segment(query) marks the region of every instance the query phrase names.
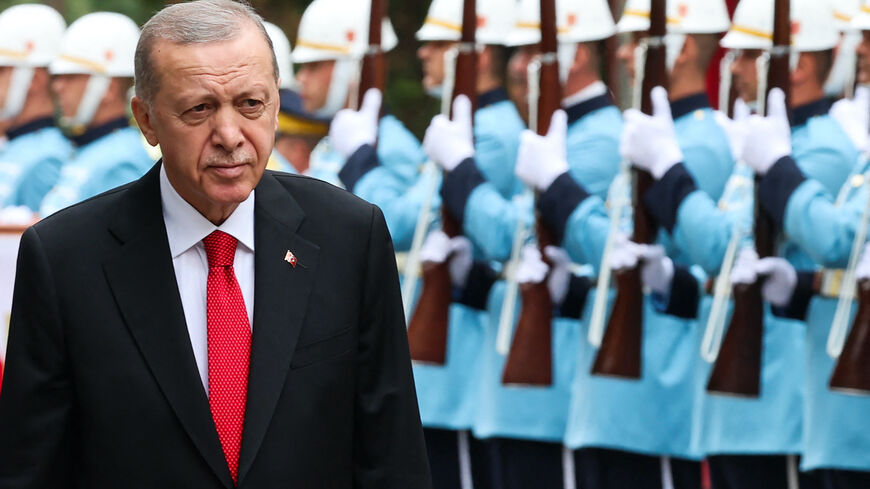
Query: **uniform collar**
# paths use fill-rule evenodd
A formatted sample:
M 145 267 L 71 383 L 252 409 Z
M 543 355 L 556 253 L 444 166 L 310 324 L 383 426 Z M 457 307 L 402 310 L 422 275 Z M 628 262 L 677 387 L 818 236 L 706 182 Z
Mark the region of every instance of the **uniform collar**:
M 478 96 L 478 109 L 484 108 L 488 106 L 493 105 L 500 102 L 509 100 L 506 90 L 502 87 L 497 88 L 483 93 Z
M 605 93 L 605 94 L 596 96 L 590 99 L 575 104 L 565 109 L 568 117 L 568 124 L 570 125 L 593 112 L 614 105 L 609 95 Z
M 119 129 L 129 127 L 129 122 L 127 118 L 122 116 L 100 125 L 88 129 L 82 134 L 71 138 L 73 142 L 78 148 L 89 144 Z
M 220 226 L 216 226 L 208 220 L 180 196 L 169 181 L 161 161 L 159 179 L 163 214 L 171 255 L 173 259 L 190 249 L 215 230 L 220 230 L 235 237 L 239 242 L 253 252 L 254 248 L 254 190 Z
M 711 108 L 708 97 L 706 93 L 698 93 L 698 94 L 687 96 L 674 101 L 670 103 L 671 108 L 672 118 L 675 120 L 681 117 L 699 110 Z
M 30 122 L 8 129 L 6 135 L 9 141 L 11 141 L 19 137 L 50 127 L 54 127 L 55 123 L 53 117 L 46 117 L 42 118 L 39 118 Z
M 792 128 L 804 125 L 812 118 L 817 116 L 826 115 L 830 110 L 832 105 L 830 100 L 826 98 L 822 98 L 794 108 L 791 112 L 791 124 Z

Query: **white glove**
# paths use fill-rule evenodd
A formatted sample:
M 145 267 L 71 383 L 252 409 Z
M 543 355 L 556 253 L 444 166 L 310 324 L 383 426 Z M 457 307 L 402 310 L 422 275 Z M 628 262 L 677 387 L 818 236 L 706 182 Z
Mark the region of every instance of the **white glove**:
M 870 133 L 870 87 L 866 86 L 861 86 L 856 89 L 854 99 L 842 99 L 834 103 L 829 113 L 836 120 L 852 141 L 859 151 L 866 151 L 868 147 L 868 133 Z
M 653 109 L 653 116 L 648 116 L 635 109 L 625 110 L 623 130 L 620 143 L 620 152 L 623 157 L 631 162 L 636 166 L 651 173 L 656 180 L 662 178 L 669 169 L 683 160 L 683 155 L 677 143 L 667 92 L 663 87 L 655 87 L 651 94 Z
M 546 136 L 541 136 L 530 130 L 525 130 L 521 136 L 515 171 L 516 175 L 527 185 L 539 191 L 545 191 L 559 176 L 568 171 L 566 149 L 567 115 L 563 110 L 557 110 L 552 115 L 549 129 Z
M 793 266 L 785 259 L 778 257 L 768 257 L 759 260 L 756 266 L 756 273 L 767 276 L 762 285 L 762 295 L 765 300 L 775 306 L 782 307 L 787 306 L 791 299 L 797 284 L 797 273 Z
M 570 283 L 571 273 L 569 267 L 572 261 L 567 252 L 562 248 L 554 246 L 546 246 L 544 251 L 551 264 L 551 269 L 547 284 L 550 293 L 551 299 L 554 304 L 562 304 L 567 294 Z
M 663 295 L 669 295 L 674 275 L 674 266 L 672 261 L 665 253 L 664 247 L 660 245 L 639 245 L 643 262 L 641 270 L 641 277 L 643 284 L 654 292 Z
M 472 113 L 471 101 L 465 96 L 461 95 L 453 101 L 453 120 L 441 114 L 434 116 L 425 133 L 423 144 L 424 152 L 445 170 L 449 172 L 456 168 L 464 160 L 475 155 L 473 142 Z
M 870 279 L 870 243 L 865 245 L 855 270 L 855 276 L 856 280 L 863 280 Z
M 632 268 L 636 266 L 640 258 L 641 252 L 640 245 L 629 240 L 627 236 L 623 234 L 619 234 L 615 239 L 614 244 L 609 256 L 609 265 L 614 271 L 618 271 Z
M 329 129 L 329 137 L 331 145 L 343 156 L 347 158 L 365 144 L 375 144 L 377 137 L 379 116 L 382 100 L 382 94 L 378 89 L 372 88 L 365 92 L 362 105 L 359 110 L 347 109 L 342 109 L 334 116 Z
M 420 251 L 420 260 L 425 263 L 443 263 L 449 259 L 448 267 L 452 284 L 457 287 L 464 286 L 470 272 L 473 263 L 471 242 L 465 236 L 457 236 L 451 239 L 440 229 L 432 232 L 428 235 Z
M 35 220 L 36 216 L 32 210 L 26 206 L 11 206 L 0 209 L 0 224 L 11 225 L 31 225 Z
M 781 89 L 773 88 L 768 97 L 768 115 L 764 117 L 759 115 L 751 115 L 747 122 L 747 136 L 741 159 L 760 175 L 766 174 L 776 161 L 791 154 L 791 134 L 785 101 L 785 95 Z
M 552 265 L 552 270 L 543 260 L 539 248 L 535 245 L 528 244 L 523 247 L 521 254 L 521 260 L 517 270 L 517 281 L 521 284 L 539 284 L 547 277 L 547 285 L 551 300 L 555 304 L 560 304 L 564 301 L 567 294 L 571 276 L 569 268 L 571 261 L 564 249 L 553 246 L 547 246 L 544 251 Z M 549 277 L 546 275 L 550 272 Z
M 747 133 L 747 127 L 746 122 L 751 114 L 749 107 L 743 100 L 738 98 L 735 102 L 734 109 L 734 119 L 729 118 L 725 113 L 715 110 L 714 115 L 716 121 L 726 134 L 728 138 L 732 156 L 736 159 L 741 158 L 744 150 Z
M 760 276 L 765 276 L 765 280 L 762 286 L 762 295 L 765 301 L 775 306 L 782 307 L 788 305 L 797 283 L 797 274 L 793 266 L 784 259 L 777 257 L 770 257 L 759 259 L 755 249 L 747 248 L 742 250 L 734 266 L 731 276 L 731 284 L 750 284 L 756 282 Z

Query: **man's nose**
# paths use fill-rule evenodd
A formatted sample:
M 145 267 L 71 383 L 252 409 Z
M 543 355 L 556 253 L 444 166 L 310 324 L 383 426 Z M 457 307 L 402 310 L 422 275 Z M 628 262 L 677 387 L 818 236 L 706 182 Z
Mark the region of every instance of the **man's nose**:
M 244 144 L 244 136 L 239 125 L 237 115 L 231 109 L 222 109 L 217 111 L 213 118 L 212 143 L 223 148 L 226 152 L 231 152 L 240 147 Z

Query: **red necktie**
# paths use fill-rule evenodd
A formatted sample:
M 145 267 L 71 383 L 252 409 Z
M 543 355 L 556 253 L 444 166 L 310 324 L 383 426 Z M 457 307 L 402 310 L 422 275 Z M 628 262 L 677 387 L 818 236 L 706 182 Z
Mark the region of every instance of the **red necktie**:
M 241 445 L 245 412 L 250 358 L 251 330 L 242 294 L 233 269 L 233 263 L 237 242 L 235 238 L 221 231 L 215 231 L 203 239 L 209 266 L 207 285 L 207 324 L 208 348 L 209 402 L 215 425 L 233 481 L 237 482 L 239 457 Z

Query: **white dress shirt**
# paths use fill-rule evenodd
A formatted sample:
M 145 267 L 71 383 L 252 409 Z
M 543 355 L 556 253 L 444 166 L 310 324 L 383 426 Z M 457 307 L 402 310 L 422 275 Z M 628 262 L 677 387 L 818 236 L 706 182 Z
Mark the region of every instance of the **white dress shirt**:
M 202 239 L 218 229 L 238 239 L 234 260 L 234 271 L 242 293 L 250 326 L 253 326 L 254 282 L 254 191 L 250 194 L 220 226 L 216 226 L 205 218 L 177 193 L 166 175 L 165 168 L 160 169 L 160 186 L 163 216 L 176 279 L 186 322 L 198 370 L 205 389 L 208 394 L 207 290 L 208 262 Z
M 596 81 L 583 89 L 567 97 L 562 100 L 562 108 L 568 108 L 591 99 L 608 93 L 608 89 L 604 83 L 600 81 Z

